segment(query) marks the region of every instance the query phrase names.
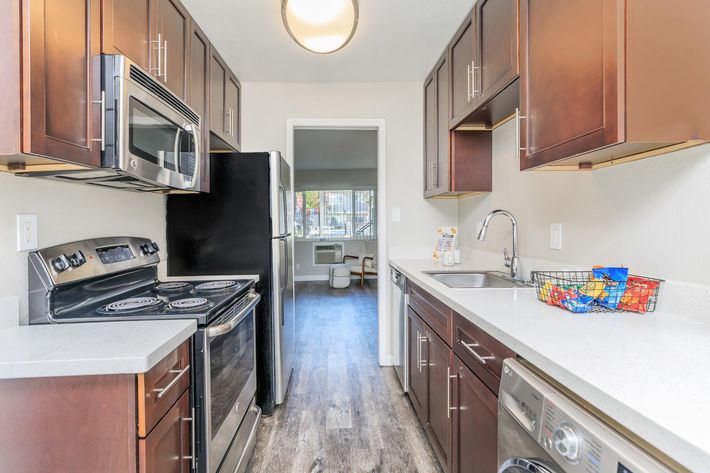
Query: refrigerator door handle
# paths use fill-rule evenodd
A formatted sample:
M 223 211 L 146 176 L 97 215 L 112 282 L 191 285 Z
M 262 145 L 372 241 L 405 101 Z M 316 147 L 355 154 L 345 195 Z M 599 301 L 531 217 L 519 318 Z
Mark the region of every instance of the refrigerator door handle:
M 281 312 L 281 318 L 280 322 L 283 327 L 285 323 L 285 294 L 287 290 L 289 282 L 289 245 L 288 239 L 282 239 L 281 241 L 284 245 L 284 268 L 283 287 L 281 290 L 282 295 L 281 299 L 282 303 Z
M 287 206 L 287 198 L 285 186 L 279 185 L 280 202 L 281 208 L 279 214 L 279 221 L 280 229 L 279 227 L 280 236 L 284 236 L 288 234 L 287 221 L 288 221 Z

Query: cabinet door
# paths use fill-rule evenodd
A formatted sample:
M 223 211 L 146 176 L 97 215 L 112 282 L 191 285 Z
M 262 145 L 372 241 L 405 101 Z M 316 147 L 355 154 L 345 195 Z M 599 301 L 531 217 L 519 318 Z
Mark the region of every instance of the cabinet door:
M 437 149 L 434 181 L 436 189 L 441 193 L 450 191 L 450 151 L 448 109 L 449 99 L 449 75 L 448 62 L 446 57 L 437 65 L 436 74 L 437 108 Z
M 451 84 L 450 97 L 450 129 L 456 126 L 473 111 L 475 92 L 472 79 L 474 70 L 477 66 L 474 62 L 474 31 L 473 12 L 468 17 L 455 36 L 449 48 L 450 67 L 451 75 L 450 80 Z
M 103 13 L 102 18 L 102 52 L 106 54 L 116 54 L 125 55 L 142 68 L 148 72 L 150 65 L 149 61 L 150 33 L 150 10 L 151 0 L 102 0 Z
M 27 98 L 23 116 L 24 129 L 23 148 L 26 153 L 49 156 L 63 161 L 94 166 L 101 166 L 101 113 L 100 55 L 101 49 L 100 0 L 37 0 L 24 3 L 29 5 L 29 41 L 27 55 L 30 59 L 29 72 L 24 78 L 25 93 Z
M 157 24 L 157 31 L 160 36 L 160 53 L 162 80 L 171 91 L 181 98 L 185 99 L 187 94 L 187 83 L 186 79 L 190 24 L 190 17 L 182 5 L 176 0 L 156 0 L 157 4 L 156 20 Z
M 240 83 L 233 74 L 229 73 L 227 77 L 225 88 L 225 109 L 227 114 L 228 124 L 228 144 L 237 150 L 240 148 Z
M 428 197 L 435 194 L 436 185 L 435 181 L 438 146 L 437 141 L 437 91 L 436 76 L 435 71 L 426 79 L 424 86 L 424 196 Z
M 422 423 L 426 425 L 427 419 L 428 390 L 427 381 L 427 348 L 428 348 L 424 342 L 425 336 L 423 328 L 425 326 L 421 320 L 411 308 L 407 308 L 409 320 L 408 327 L 409 387 L 408 391 L 410 399 Z
M 186 391 L 150 433 L 147 437 L 138 441 L 138 460 L 140 473 L 187 473 L 191 471 L 191 425 L 192 419 L 189 398 L 189 391 Z
M 209 103 L 210 123 L 210 131 L 226 142 L 228 133 L 228 125 L 227 114 L 225 108 L 225 90 L 227 73 L 227 69 L 217 52 L 212 49 L 210 57 L 210 70 L 209 81 L 210 99 Z
M 451 357 L 451 351 L 444 341 L 431 330 L 426 330 L 426 344 L 428 348 L 427 358 L 429 391 L 428 423 L 430 438 L 436 454 L 445 471 L 449 471 L 450 467 L 452 446 L 451 439 L 452 432 L 450 375 Z
M 202 141 L 200 150 L 201 156 L 200 176 L 201 188 L 204 192 L 209 192 L 210 177 L 209 150 L 209 119 L 208 115 L 209 105 L 209 68 L 210 44 L 206 36 L 193 20 L 191 23 L 188 90 L 187 103 L 201 116 L 201 123 Z
M 454 356 L 455 380 L 453 387 L 453 451 L 452 472 L 457 473 L 488 473 L 497 471 L 497 397 L 473 372 L 468 369 L 458 357 Z
M 522 119 L 520 125 L 521 169 L 529 168 L 625 141 L 623 97 L 624 4 L 624 0 L 550 0 L 542 1 L 520 0 L 521 13 L 521 78 L 520 99 Z
M 518 37 L 518 0 L 482 0 L 476 3 L 476 63 L 477 67 L 472 78 L 474 86 L 479 94 L 476 100 L 477 104 L 485 103 L 518 77 Z

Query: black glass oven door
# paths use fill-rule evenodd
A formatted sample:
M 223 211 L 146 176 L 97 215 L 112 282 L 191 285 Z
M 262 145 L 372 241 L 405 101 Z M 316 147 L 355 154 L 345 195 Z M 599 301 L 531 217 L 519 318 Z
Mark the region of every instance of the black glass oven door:
M 238 324 L 235 328 L 228 332 L 208 339 L 209 348 L 210 412 L 210 435 L 213 441 L 217 441 L 225 424 L 234 421 L 235 413 L 243 415 L 254 393 L 248 391 L 255 389 L 255 376 L 254 313 L 253 308 Z M 230 441 L 235 432 L 230 432 Z

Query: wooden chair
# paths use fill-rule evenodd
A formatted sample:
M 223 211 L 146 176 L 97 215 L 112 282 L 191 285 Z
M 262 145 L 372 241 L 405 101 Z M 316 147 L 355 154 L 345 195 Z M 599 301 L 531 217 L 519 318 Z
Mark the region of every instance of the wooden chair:
M 361 257 L 349 255 L 345 255 L 343 258 L 343 263 L 350 265 L 351 274 L 356 275 L 360 277 L 360 288 L 364 287 L 365 279 L 366 275 L 377 275 L 377 271 L 374 257 L 368 256 Z M 351 265 L 347 260 L 354 260 L 361 261 L 361 264 L 357 265 Z

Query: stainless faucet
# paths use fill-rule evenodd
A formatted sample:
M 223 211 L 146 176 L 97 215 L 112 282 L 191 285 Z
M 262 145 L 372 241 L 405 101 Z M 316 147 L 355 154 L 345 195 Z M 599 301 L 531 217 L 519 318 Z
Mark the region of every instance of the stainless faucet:
M 505 215 L 512 221 L 513 244 L 512 256 L 509 256 L 507 248 L 504 248 L 504 252 L 505 266 L 510 268 L 510 274 L 513 279 L 517 278 L 519 270 L 518 245 L 517 228 L 517 222 L 514 216 L 508 211 L 499 209 L 489 213 L 484 222 L 478 235 L 478 240 L 483 241 L 485 240 L 489 223 L 491 219 L 497 215 Z

